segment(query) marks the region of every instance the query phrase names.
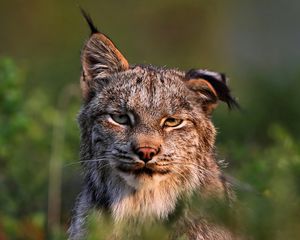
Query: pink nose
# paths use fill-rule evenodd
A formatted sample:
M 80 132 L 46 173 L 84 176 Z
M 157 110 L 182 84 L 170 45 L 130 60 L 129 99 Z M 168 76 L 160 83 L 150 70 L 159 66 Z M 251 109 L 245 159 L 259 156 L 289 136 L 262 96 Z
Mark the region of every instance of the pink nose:
M 140 159 L 144 161 L 146 163 L 152 159 L 158 152 L 158 149 L 153 148 L 149 147 L 140 147 L 135 150 L 136 154 L 138 155 Z

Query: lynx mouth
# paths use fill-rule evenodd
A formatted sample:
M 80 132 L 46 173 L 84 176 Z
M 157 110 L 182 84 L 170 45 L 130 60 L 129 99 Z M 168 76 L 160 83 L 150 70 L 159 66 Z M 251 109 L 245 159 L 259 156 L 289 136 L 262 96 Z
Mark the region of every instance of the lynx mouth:
M 157 174 L 158 175 L 164 175 L 170 173 L 170 170 L 168 169 L 160 169 L 152 167 L 152 166 L 150 167 L 146 165 L 145 165 L 141 167 L 137 167 L 119 166 L 117 168 L 118 170 L 124 173 L 131 174 L 133 174 L 137 176 L 144 175 L 152 176 Z

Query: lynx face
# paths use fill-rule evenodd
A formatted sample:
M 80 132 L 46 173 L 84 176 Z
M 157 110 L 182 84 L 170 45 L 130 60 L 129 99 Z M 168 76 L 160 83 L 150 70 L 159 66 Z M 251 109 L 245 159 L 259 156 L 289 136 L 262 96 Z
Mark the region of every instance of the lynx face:
M 211 152 L 214 136 L 214 129 L 202 108 L 197 96 L 186 87 L 183 73 L 177 71 L 136 66 L 120 74 L 116 74 L 107 79 L 106 85 L 97 89 L 94 98 L 83 108 L 83 114 L 90 117 L 91 145 L 93 154 L 92 158 L 98 158 L 109 168 L 125 180 L 125 182 L 135 188 L 146 187 L 150 188 L 161 181 L 165 181 L 170 178 L 179 183 L 192 185 L 197 183 L 201 166 L 200 162 L 204 155 Z
M 116 220 L 121 220 L 133 217 L 141 219 L 149 218 L 165 218 L 173 211 L 179 197 L 190 193 L 197 188 L 205 194 L 210 191 L 221 192 L 222 186 L 219 169 L 213 157 L 213 151 L 215 131 L 210 119 L 211 112 L 217 105 L 218 100 L 225 101 L 229 107 L 237 104 L 231 96 L 224 75 L 204 70 L 192 70 L 186 73 L 181 71 L 150 66 L 130 66 L 125 58 L 108 38 L 97 30 L 88 19 L 93 33 L 82 51 L 82 69 L 81 86 L 84 100 L 84 104 L 79 115 L 79 122 L 81 130 L 81 157 L 85 171 L 86 184 L 95 204 L 111 211 Z

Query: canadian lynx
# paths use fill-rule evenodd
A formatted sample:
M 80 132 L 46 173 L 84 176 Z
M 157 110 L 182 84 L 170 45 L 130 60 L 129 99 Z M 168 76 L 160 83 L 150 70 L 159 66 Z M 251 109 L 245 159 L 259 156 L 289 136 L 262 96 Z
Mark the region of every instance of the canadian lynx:
M 78 117 L 81 133 L 81 142 L 80 153 L 84 174 L 83 188 L 77 199 L 69 232 L 69 239 L 76 240 L 86 237 L 85 220 L 91 209 L 108 212 L 116 223 L 131 223 L 140 224 L 156 221 L 165 221 L 175 210 L 180 199 L 187 198 L 192 194 L 196 193 L 203 197 L 210 196 L 223 199 L 229 198 L 230 190 L 214 157 L 214 144 L 216 132 L 211 120 L 211 114 L 219 100 L 227 103 L 230 108 L 238 106 L 227 85 L 225 75 L 205 70 L 191 70 L 187 72 L 148 65 L 130 65 L 125 58 L 109 38 L 97 30 L 88 15 L 84 13 L 92 32 L 82 51 L 82 75 L 80 81 L 84 102 Z M 206 220 L 193 221 L 183 214 L 183 219 L 177 221 L 183 230 L 173 234 L 174 239 L 184 234 L 187 239 L 205 239 L 209 240 L 234 239 L 234 235 L 223 227 L 212 224 Z

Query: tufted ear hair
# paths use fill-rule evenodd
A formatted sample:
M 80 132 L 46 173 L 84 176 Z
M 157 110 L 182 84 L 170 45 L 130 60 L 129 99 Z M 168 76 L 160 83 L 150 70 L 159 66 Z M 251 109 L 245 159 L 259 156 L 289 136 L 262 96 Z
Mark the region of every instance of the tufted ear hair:
M 89 15 L 81 8 L 82 13 L 88 24 L 91 30 L 91 35 L 83 48 L 81 56 L 82 71 L 81 84 L 82 94 L 85 99 L 89 96 L 92 85 L 94 79 L 105 79 L 110 75 L 114 73 L 124 71 L 129 69 L 129 65 L 127 61 L 120 51 L 116 48 L 114 44 L 107 36 L 100 32 L 98 30 L 93 23 Z
M 192 69 L 186 73 L 185 78 L 187 87 L 193 91 L 197 92 L 201 96 L 204 110 L 208 113 L 211 113 L 216 107 L 218 103 L 218 100 L 225 102 L 228 106 L 229 109 L 235 108 L 239 108 L 239 104 L 236 101 L 232 96 L 229 88 L 227 85 L 227 79 L 225 74 L 203 70 L 197 69 L 199 70 Z

